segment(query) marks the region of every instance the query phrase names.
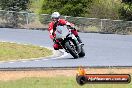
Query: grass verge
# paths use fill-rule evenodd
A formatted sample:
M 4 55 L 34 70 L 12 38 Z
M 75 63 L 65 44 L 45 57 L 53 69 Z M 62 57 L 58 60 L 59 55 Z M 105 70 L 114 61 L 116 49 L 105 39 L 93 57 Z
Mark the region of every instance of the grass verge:
M 0 61 L 1 61 L 16 60 L 32 58 L 45 57 L 51 55 L 52 55 L 52 51 L 46 48 L 41 47 L 37 46 L 29 45 L 24 45 L 13 43 L 4 42 L 0 42 Z
M 128 84 L 86 84 L 82 86 L 78 85 L 76 81 L 76 77 L 77 69 L 75 70 L 43 70 L 25 71 L 0 71 L 0 88 L 132 88 L 132 82 Z M 86 72 L 88 74 L 132 74 L 132 68 L 88 68 Z
M 25 78 L 17 80 L 8 81 L 4 82 L 5 81 L 0 81 L 0 88 L 132 88 L 132 83 L 128 84 L 86 84 L 82 86 L 78 85 L 76 82 L 75 77 L 69 77 L 60 76 L 56 77 L 46 77 L 42 78 L 38 77 Z

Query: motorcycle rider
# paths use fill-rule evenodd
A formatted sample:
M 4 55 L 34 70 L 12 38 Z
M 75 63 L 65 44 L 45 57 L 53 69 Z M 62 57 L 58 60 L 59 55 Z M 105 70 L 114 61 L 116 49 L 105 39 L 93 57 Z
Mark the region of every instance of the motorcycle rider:
M 67 25 L 67 26 L 71 28 L 69 29 L 74 29 L 70 31 L 75 35 L 75 36 L 80 44 L 82 43 L 82 42 L 79 36 L 77 31 L 74 26 L 75 25 L 69 22 L 64 19 L 60 19 L 60 15 L 59 12 L 55 12 L 53 13 L 52 13 L 51 17 L 53 21 L 49 23 L 49 26 L 48 30 L 50 34 L 50 38 L 53 40 L 54 44 L 53 46 L 55 50 L 63 49 L 61 48 L 63 47 L 59 46 L 58 42 L 60 41 L 58 40 L 53 39 L 55 38 L 55 34 L 56 28 L 58 25 L 64 26 L 62 25 Z

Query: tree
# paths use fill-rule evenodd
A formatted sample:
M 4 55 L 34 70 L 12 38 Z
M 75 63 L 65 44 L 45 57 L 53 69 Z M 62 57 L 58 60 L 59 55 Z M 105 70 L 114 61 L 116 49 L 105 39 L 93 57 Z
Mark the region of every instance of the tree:
M 7 22 L 8 27 L 10 24 L 10 27 L 18 27 L 18 19 L 19 19 L 17 11 L 18 12 L 23 10 L 24 11 L 28 9 L 29 0 L 0 0 L 0 6 L 2 10 L 10 11 L 14 11 L 9 13 L 8 12 L 9 16 L 3 16 L 6 18 L 4 18 Z
M 104 19 L 115 19 L 113 20 L 118 19 L 119 19 L 119 11 L 118 11 L 121 6 L 120 7 L 121 3 L 121 2 L 117 0 L 116 1 L 114 0 L 94 0 L 93 4 L 92 4 L 91 8 L 87 9 L 88 11 L 89 9 L 89 13 L 86 13 L 86 17 L 90 17 Z
M 132 2 L 132 0 L 122 0 L 123 3 L 128 3 Z
M 27 10 L 28 8 L 29 0 L 0 0 L 0 6 L 2 10 L 12 11 L 16 11 Z
M 50 14 L 55 11 L 57 11 L 64 15 L 75 16 L 84 16 L 85 11 L 86 13 L 86 8 L 89 7 L 90 7 L 90 5 L 92 2 L 92 0 L 44 0 L 43 3 L 40 13 Z
M 121 19 L 126 20 L 132 21 L 132 3 L 131 2 L 125 3 L 127 2 L 123 3 L 123 5 L 121 9 L 120 8 Z

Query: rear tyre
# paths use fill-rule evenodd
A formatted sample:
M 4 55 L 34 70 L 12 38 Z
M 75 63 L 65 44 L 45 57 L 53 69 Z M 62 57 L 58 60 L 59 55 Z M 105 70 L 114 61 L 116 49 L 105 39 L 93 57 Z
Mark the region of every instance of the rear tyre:
M 79 56 L 75 51 L 77 50 L 75 50 L 71 47 L 69 42 L 67 41 L 65 44 L 65 46 L 69 52 L 75 59 L 79 57 Z

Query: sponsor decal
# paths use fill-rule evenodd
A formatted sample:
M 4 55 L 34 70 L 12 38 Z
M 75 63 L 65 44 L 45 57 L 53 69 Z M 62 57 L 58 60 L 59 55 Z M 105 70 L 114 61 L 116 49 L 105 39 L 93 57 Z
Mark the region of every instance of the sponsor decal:
M 94 83 L 98 84 L 99 83 L 113 83 L 111 84 L 116 83 L 130 83 L 131 81 L 131 76 L 128 74 L 87 74 L 85 70 L 84 69 L 80 67 L 76 76 L 76 80 L 79 85 L 82 85 L 88 83 L 89 84 Z

